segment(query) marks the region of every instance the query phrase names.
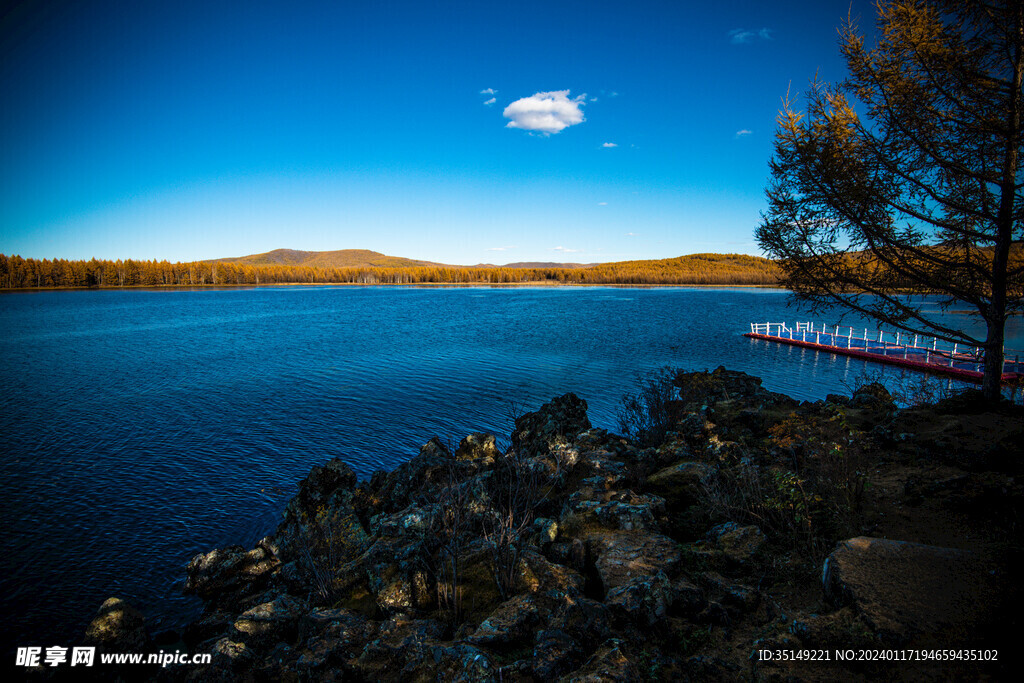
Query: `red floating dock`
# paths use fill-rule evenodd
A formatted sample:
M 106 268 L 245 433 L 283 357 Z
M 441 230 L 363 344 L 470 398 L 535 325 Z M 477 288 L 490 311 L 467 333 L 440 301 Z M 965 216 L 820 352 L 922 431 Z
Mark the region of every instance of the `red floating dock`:
M 816 325 L 808 322 L 798 323 L 792 328 L 783 323 L 751 323 L 751 330 L 745 337 L 781 343 L 903 367 L 930 373 L 946 375 L 968 382 L 981 383 L 983 376 L 983 356 L 978 348 L 963 348 L 958 344 L 950 344 L 934 339 L 900 333 L 890 334 L 879 331 L 869 334 L 867 329 L 861 330 L 848 327 Z M 1024 381 L 1024 365 L 1017 354 L 1010 358 L 1004 358 L 1002 384 L 1017 385 Z M 1006 350 L 1003 357 L 1009 356 L 1015 352 Z

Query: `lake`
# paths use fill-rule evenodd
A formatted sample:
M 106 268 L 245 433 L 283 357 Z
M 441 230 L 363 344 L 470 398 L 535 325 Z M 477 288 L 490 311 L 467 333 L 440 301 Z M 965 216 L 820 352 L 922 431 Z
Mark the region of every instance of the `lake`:
M 593 424 L 615 430 L 618 401 L 640 374 L 668 365 L 696 371 L 724 366 L 761 376 L 767 388 L 807 400 L 845 392 L 862 375 L 895 372 L 857 360 L 744 338 L 749 322 L 806 319 L 787 307 L 787 293 L 773 289 L 276 287 L 240 289 L 24 292 L 0 295 L 0 441 L 5 475 L 0 492 L 5 543 L 0 575 L 6 645 L 73 645 L 104 598 L 117 594 L 145 612 L 154 630 L 179 626 L 197 613 L 199 601 L 179 595 L 185 566 L 194 553 L 238 542 L 248 546 L 275 528 L 284 504 L 311 467 L 341 456 L 362 476 L 400 464 L 435 434 L 455 444 L 470 431 L 492 431 L 506 445 L 514 410 L 530 410 L 569 390 L 588 400 Z M 1012 323 L 1007 346 L 1023 347 L 1020 318 Z

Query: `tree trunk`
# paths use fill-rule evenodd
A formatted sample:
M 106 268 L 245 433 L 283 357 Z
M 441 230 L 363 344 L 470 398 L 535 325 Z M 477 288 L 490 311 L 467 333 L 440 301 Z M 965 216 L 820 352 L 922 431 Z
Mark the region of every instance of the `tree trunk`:
M 985 400 L 996 401 L 1001 397 L 1001 378 L 1003 369 L 1004 349 L 1005 316 L 998 316 L 997 318 L 988 320 L 988 336 L 985 344 L 984 371 L 982 390 Z
M 1003 162 L 1000 203 L 998 211 L 992 266 L 992 289 L 989 309 L 986 319 L 988 326 L 988 335 L 985 348 L 985 369 L 982 391 L 988 401 L 999 400 L 1001 393 L 1001 379 L 1003 364 L 1007 293 L 1007 275 L 1009 255 L 1013 240 L 1020 131 L 1021 86 L 1024 81 L 1024 51 L 1021 46 L 1024 41 L 1024 5 L 1018 5 L 1016 9 L 1015 29 L 1018 39 L 1015 46 L 1013 82 L 1007 114 L 1007 130 L 1005 151 Z

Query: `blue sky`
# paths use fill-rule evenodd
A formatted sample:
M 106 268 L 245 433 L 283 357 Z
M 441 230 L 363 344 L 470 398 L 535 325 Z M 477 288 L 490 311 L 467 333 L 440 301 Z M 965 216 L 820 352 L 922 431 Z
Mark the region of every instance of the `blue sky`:
M 15 2 L 3 20 L 0 38 L 0 252 L 38 258 L 117 258 L 197 260 L 288 248 L 310 250 L 365 248 L 393 255 L 462 264 L 544 260 L 590 262 L 670 257 L 697 252 L 759 253 L 752 236 L 762 207 L 776 114 L 788 87 L 798 93 L 813 75 L 837 81 L 845 74 L 835 29 L 851 9 L 850 0 L 811 2 L 371 2 L 140 2 Z M 854 0 L 852 10 L 866 29 L 874 23 L 870 3 Z

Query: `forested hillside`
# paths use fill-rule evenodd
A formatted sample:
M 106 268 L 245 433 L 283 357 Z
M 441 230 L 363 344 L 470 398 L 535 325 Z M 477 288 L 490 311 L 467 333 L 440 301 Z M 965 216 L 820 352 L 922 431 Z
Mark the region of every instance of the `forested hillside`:
M 744 255 L 699 254 L 659 260 L 614 262 L 574 268 L 471 267 L 442 265 L 326 267 L 322 266 L 232 261 L 173 263 L 165 261 L 108 260 L 70 261 L 62 259 L 28 259 L 0 254 L 0 288 L 168 286 L 286 284 L 292 283 L 355 284 L 511 284 L 516 283 L 710 285 L 742 284 L 747 285 L 774 285 L 777 280 L 776 265 L 767 259 Z

